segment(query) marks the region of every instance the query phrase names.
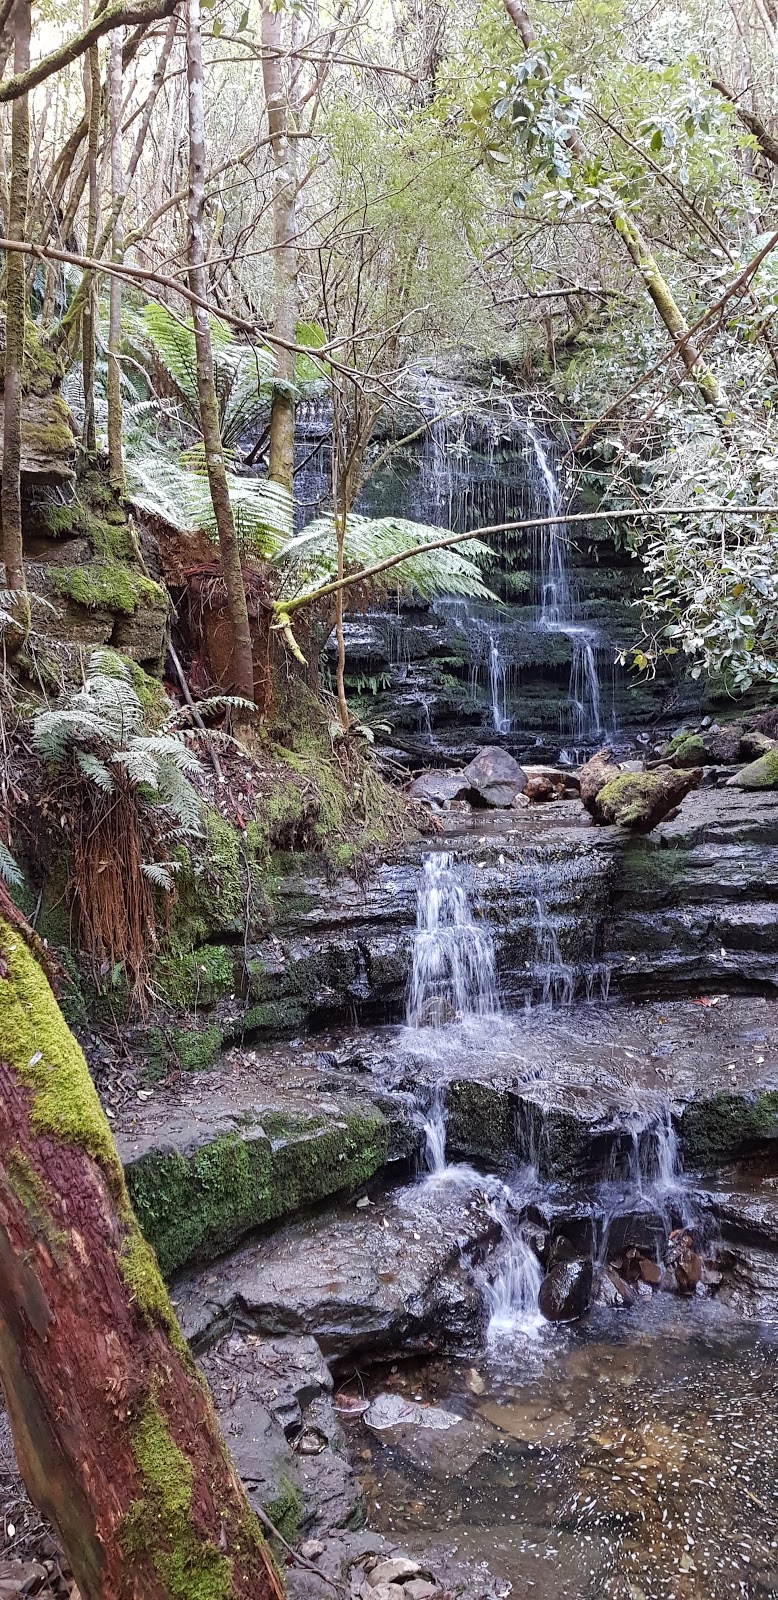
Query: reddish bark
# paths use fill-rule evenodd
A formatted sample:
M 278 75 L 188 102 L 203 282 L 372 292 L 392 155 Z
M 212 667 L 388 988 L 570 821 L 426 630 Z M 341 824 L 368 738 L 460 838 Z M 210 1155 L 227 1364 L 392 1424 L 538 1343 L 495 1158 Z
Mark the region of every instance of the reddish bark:
M 227 1600 L 279 1600 L 281 1585 L 221 1438 L 210 1398 L 180 1335 L 152 1254 L 142 1240 L 127 1200 L 121 1168 L 81 1053 L 68 1031 L 45 978 L 18 928 L 0 918 L 0 1372 L 21 1470 L 31 1496 L 59 1532 L 84 1600 L 182 1600 L 191 1593 Z M 32 1036 L 41 1054 L 28 1055 Z

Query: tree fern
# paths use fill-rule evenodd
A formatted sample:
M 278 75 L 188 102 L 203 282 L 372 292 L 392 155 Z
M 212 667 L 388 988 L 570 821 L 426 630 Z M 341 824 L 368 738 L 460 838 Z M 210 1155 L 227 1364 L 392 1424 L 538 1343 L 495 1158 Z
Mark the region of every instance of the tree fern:
M 173 460 L 150 440 L 145 445 L 127 453 L 126 472 L 129 497 L 137 507 L 159 517 L 181 531 L 204 531 L 215 540 L 218 534 L 207 478 Z M 241 541 L 262 555 L 270 554 L 289 539 L 292 526 L 292 499 L 283 487 L 265 480 L 238 477 L 228 472 L 227 479 L 237 534 Z
M 489 546 L 475 538 L 450 549 L 414 554 L 414 547 L 440 537 L 443 530 L 397 517 L 373 518 L 352 514 L 348 517 L 344 545 L 345 572 L 352 573 L 393 556 L 407 553 L 406 559 L 377 578 L 373 587 L 384 590 L 399 586 L 426 599 L 452 594 L 488 600 L 496 598 L 484 583 L 479 566 L 490 555 Z M 301 588 L 316 587 L 333 579 L 337 570 L 337 550 L 334 518 L 329 514 L 318 518 L 275 552 L 274 560 L 281 572 L 282 595 L 298 593 Z
M 0 881 L 9 887 L 20 887 L 23 883 L 23 875 L 16 861 L 8 847 L 0 840 Z
M 263 346 L 249 346 L 238 341 L 217 318 L 210 318 L 215 384 L 219 407 L 222 438 L 225 449 L 233 449 L 243 434 L 256 424 L 269 401 L 275 362 L 271 351 Z M 182 323 L 161 305 L 148 304 L 142 314 L 146 333 L 154 351 L 177 390 L 191 421 L 200 430 L 194 326 L 189 322 Z
M 120 774 L 136 794 L 138 805 L 158 810 L 165 832 L 178 838 L 200 832 L 200 801 L 186 774 L 200 772 L 200 763 L 181 732 L 172 727 L 152 735 L 143 732 L 143 709 L 126 664 L 110 651 L 100 650 L 91 654 L 84 686 L 70 696 L 66 704 L 37 714 L 33 724 L 33 743 L 41 756 L 61 769 L 70 768 L 74 774 L 105 796 L 114 791 Z

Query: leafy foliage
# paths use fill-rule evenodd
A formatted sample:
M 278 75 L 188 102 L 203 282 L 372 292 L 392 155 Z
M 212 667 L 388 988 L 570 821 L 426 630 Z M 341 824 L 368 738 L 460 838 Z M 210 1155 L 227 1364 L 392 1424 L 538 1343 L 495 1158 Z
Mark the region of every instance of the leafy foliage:
M 182 531 L 203 530 L 215 539 L 218 533 L 207 479 L 200 463 L 184 465 L 174 459 L 155 441 L 147 438 L 127 452 L 126 469 L 128 492 L 134 504 Z M 240 477 L 228 471 L 227 482 L 238 537 L 259 554 L 268 554 L 290 536 L 292 525 L 292 503 L 288 492 L 281 486 L 263 479 Z
M 226 450 L 233 449 L 248 431 L 256 427 L 267 405 L 272 387 L 272 378 L 275 361 L 270 350 L 262 346 L 252 346 L 239 342 L 217 318 L 210 318 L 216 392 L 219 407 L 222 441 Z M 152 302 L 143 309 L 143 322 L 152 347 L 178 392 L 191 421 L 200 429 L 194 328 L 190 322 L 183 323 L 161 305 Z
M 352 514 L 348 516 L 344 544 L 344 563 L 346 572 L 353 572 L 400 554 L 407 558 L 370 582 L 373 590 L 400 587 L 427 599 L 446 594 L 454 594 L 483 599 L 495 599 L 482 578 L 479 564 L 490 555 L 488 546 L 475 538 L 452 548 L 414 555 L 414 547 L 441 537 L 442 529 L 395 517 L 373 518 Z M 296 537 L 286 542 L 275 554 L 275 564 L 282 570 L 281 591 L 287 597 L 303 588 L 321 586 L 337 575 L 337 549 L 334 517 L 325 515 L 312 522 Z
M 199 762 L 180 732 L 169 726 L 154 734 L 144 733 L 144 711 L 125 662 L 108 650 L 93 651 L 83 686 L 55 708 L 37 713 L 33 723 L 33 744 L 43 760 L 82 779 L 108 797 L 120 787 L 132 790 L 140 808 L 154 807 L 169 839 L 182 838 L 200 833 L 200 809 L 198 797 L 187 776 L 199 770 Z

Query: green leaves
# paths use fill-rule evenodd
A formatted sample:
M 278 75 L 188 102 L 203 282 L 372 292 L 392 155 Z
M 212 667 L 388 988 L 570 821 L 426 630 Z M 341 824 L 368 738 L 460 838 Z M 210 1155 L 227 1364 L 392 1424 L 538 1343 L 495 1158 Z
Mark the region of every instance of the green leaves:
M 269 401 L 275 359 L 268 347 L 248 345 L 238 341 L 218 318 L 210 318 L 214 364 L 214 372 L 223 444 L 227 450 L 233 448 L 255 425 Z M 152 303 L 143 308 L 142 321 L 154 352 L 178 392 L 190 421 L 200 430 L 196 359 L 194 332 L 191 322 L 183 323 L 160 304 Z
M 401 589 L 428 599 L 441 595 L 452 594 L 485 599 L 495 599 L 481 578 L 480 565 L 490 554 L 489 547 L 475 538 L 450 549 L 414 554 L 414 547 L 445 536 L 444 530 L 396 517 L 372 518 L 352 514 L 348 517 L 344 543 L 344 565 L 348 575 L 399 554 L 406 559 L 370 582 L 373 590 Z M 334 579 L 337 571 L 337 547 L 334 519 L 331 514 L 318 518 L 277 550 L 273 560 L 281 572 L 281 594 L 290 598 L 302 588 L 317 588 Z

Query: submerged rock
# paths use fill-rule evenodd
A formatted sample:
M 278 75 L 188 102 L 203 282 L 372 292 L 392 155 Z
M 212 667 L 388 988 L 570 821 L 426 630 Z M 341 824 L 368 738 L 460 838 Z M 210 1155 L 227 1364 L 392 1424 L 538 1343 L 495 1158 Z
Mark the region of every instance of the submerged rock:
M 582 1317 L 588 1309 L 591 1302 L 593 1279 L 593 1268 L 591 1260 L 578 1258 L 574 1260 L 559 1262 L 552 1267 L 541 1284 L 539 1299 L 539 1310 L 549 1321 L 572 1321 Z
M 527 779 L 523 770 L 507 750 L 496 746 L 487 746 L 480 751 L 464 770 L 463 775 L 475 803 L 492 808 L 510 807 L 517 795 L 526 789 Z
M 609 780 L 597 792 L 593 802 L 595 815 L 599 821 L 616 824 L 640 832 L 648 832 L 673 811 L 691 790 L 699 784 L 701 773 L 699 768 L 681 771 L 669 767 L 641 773 L 621 773 Z

